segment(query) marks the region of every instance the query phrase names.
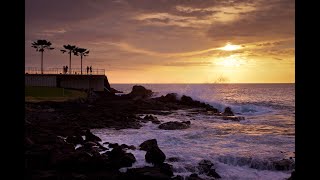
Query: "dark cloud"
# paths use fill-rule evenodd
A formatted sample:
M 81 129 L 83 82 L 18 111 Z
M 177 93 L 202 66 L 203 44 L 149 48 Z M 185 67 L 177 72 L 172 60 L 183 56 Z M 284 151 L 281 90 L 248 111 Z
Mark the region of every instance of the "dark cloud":
M 261 3 L 256 10 L 241 15 L 239 20 L 228 23 L 220 23 L 212 24 L 208 32 L 208 37 L 215 39 L 227 39 L 234 40 L 240 42 L 243 40 L 251 38 L 256 39 L 285 38 L 294 36 L 294 16 L 295 18 L 294 9 L 294 1 L 266 1 Z

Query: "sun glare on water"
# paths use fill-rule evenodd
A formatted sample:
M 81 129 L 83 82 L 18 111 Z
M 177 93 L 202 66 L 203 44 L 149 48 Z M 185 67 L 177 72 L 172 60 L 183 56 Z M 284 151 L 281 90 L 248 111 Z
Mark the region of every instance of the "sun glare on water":
M 231 43 L 227 43 L 224 47 L 219 48 L 220 50 L 229 51 L 237 50 L 241 48 L 241 46 L 239 45 L 232 45 Z

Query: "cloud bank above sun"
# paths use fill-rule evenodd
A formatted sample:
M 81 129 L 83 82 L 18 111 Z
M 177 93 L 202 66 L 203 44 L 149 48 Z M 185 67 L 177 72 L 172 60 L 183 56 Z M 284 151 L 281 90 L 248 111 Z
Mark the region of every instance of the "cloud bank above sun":
M 59 50 L 65 44 L 74 44 L 90 50 L 90 55 L 84 60 L 84 66 L 90 65 L 105 69 L 111 83 L 207 83 L 214 82 L 222 75 L 231 83 L 251 83 L 294 82 L 294 26 L 295 2 L 290 0 L 279 0 L 261 1 L 241 0 L 237 1 L 203 0 L 194 1 L 190 0 L 173 1 L 169 0 L 120 0 L 96 1 L 78 0 L 76 5 L 71 1 L 55 0 L 57 1 L 26 0 L 25 31 L 25 61 L 26 67 L 38 67 L 40 62 L 40 55 L 30 47 L 32 41 L 39 39 L 46 39 L 52 42 L 54 48 L 58 50 L 45 53 L 44 58 L 44 67 L 61 67 L 68 64 L 68 57 L 62 55 Z M 73 57 L 72 62 L 73 67 L 80 67 L 80 59 Z

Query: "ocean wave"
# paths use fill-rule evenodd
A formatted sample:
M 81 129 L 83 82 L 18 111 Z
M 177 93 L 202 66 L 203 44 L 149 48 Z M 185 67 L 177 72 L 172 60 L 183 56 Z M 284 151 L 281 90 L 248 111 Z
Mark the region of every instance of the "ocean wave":
M 220 156 L 216 158 L 216 160 L 222 163 L 234 166 L 246 166 L 253 169 L 262 170 L 267 170 L 276 171 L 281 169 L 282 170 L 293 170 L 295 166 L 295 164 L 294 159 L 290 160 L 287 160 L 287 163 L 280 167 L 279 166 L 277 162 L 279 162 L 279 160 L 266 159 L 262 159 L 247 157 L 226 156 L 225 156 Z

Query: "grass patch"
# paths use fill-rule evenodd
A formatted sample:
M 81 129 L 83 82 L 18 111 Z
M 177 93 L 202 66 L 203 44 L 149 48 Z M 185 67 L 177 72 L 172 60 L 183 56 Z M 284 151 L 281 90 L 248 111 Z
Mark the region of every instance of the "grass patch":
M 72 100 L 80 98 L 85 98 L 87 97 L 87 93 L 84 92 L 79 90 L 67 89 L 63 88 L 49 87 L 25 87 L 25 101 L 32 102 L 51 101 L 65 101 Z

